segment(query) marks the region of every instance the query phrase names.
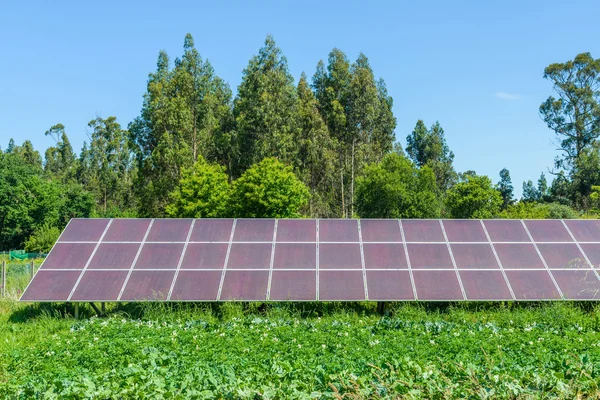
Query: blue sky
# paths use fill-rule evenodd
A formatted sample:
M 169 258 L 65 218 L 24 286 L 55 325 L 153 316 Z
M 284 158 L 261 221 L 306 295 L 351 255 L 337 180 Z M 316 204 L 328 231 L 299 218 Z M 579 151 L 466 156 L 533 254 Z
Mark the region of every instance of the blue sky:
M 249 58 L 257 52 L 267 34 L 272 34 L 288 59 L 291 72 L 297 81 L 303 70 L 311 77 L 319 60 L 325 59 L 333 46 L 344 50 L 353 61 L 361 51 L 368 56 L 376 76 L 383 77 L 394 100 L 394 112 L 398 122 L 395 135 L 403 143 L 419 118 L 429 125 L 438 119 L 445 130 L 448 142 L 455 155 L 455 167 L 460 171 L 472 169 L 497 181 L 500 168 L 509 168 L 516 191 L 520 196 L 522 180 L 535 179 L 551 164 L 556 154 L 553 134 L 540 119 L 537 108 L 552 92 L 551 84 L 543 79 L 543 68 L 553 62 L 563 62 L 586 50 L 600 58 L 600 3 L 596 1 L 542 1 L 366 2 L 335 1 L 294 2 L 282 0 L 269 2 L 189 2 L 163 1 L 125 2 L 121 1 L 83 2 L 4 2 L 0 10 L 0 51 L 4 54 L 0 67 L 0 143 L 4 149 L 11 136 L 19 143 L 28 138 L 41 152 L 53 142 L 43 134 L 51 125 L 62 122 L 77 152 L 87 137 L 87 123 L 98 115 L 104 117 L 115 115 L 124 127 L 139 114 L 148 73 L 154 70 L 159 50 L 165 49 L 172 59 L 181 54 L 185 34 L 190 31 L 202 56 L 209 59 L 217 72 L 236 91 Z

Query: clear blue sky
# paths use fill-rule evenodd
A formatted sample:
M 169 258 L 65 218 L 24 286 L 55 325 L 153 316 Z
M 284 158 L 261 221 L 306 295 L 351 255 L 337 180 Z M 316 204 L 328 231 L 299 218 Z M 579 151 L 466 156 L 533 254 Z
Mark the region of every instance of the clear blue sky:
M 148 73 L 154 70 L 158 53 L 163 48 L 173 59 L 181 54 L 185 34 L 190 31 L 202 56 L 210 60 L 218 74 L 230 84 L 235 94 L 244 67 L 270 32 L 287 57 L 291 72 L 297 81 L 303 70 L 311 77 L 319 60 L 325 59 L 333 46 L 343 49 L 353 61 L 361 51 L 368 56 L 376 76 L 383 77 L 394 100 L 394 113 L 398 121 L 396 136 L 403 143 L 419 118 L 429 125 L 438 119 L 444 128 L 459 171 L 472 169 L 497 181 L 499 169 L 509 168 L 516 191 L 520 196 L 522 180 L 535 179 L 551 164 L 556 153 L 552 134 L 538 116 L 538 105 L 553 92 L 550 84 L 542 78 L 545 65 L 565 61 L 585 50 L 600 58 L 600 3 L 596 1 L 547 1 L 361 2 L 339 1 L 294 2 L 281 0 L 269 2 L 212 2 L 142 1 L 62 2 L 3 2 L 0 12 L 0 49 L 3 55 L 0 70 L 0 143 L 4 149 L 11 136 L 19 144 L 28 138 L 41 153 L 52 141 L 43 134 L 52 124 L 63 123 L 77 152 L 86 138 L 87 123 L 96 116 L 116 116 L 124 127 L 139 113 Z

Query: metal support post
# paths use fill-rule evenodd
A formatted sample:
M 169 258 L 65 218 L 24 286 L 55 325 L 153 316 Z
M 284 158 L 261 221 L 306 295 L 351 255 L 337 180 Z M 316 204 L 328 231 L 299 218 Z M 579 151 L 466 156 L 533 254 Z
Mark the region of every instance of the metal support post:
M 389 302 L 378 302 L 377 307 L 377 312 L 383 316 L 389 316 L 390 314 L 389 306 Z
M 79 319 L 79 303 L 74 303 L 74 317 L 75 319 Z
M 31 261 L 30 268 L 30 280 L 33 279 L 34 273 L 35 275 L 35 268 L 34 261 Z
M 106 310 L 105 307 L 105 302 L 101 302 L 101 311 L 102 315 L 104 315 Z
M 1 270 L 2 278 L 2 297 L 5 297 L 6 293 L 6 262 L 4 259 L 2 262 L 2 272 Z

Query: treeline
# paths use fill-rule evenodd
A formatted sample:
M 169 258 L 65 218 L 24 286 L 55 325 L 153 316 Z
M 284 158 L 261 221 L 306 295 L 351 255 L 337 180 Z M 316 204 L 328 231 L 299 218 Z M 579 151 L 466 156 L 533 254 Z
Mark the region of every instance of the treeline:
M 419 119 L 407 139 L 405 151 L 395 140 L 396 119 L 392 112 L 393 101 L 383 80 L 376 77 L 364 53 L 353 62 L 339 49 L 332 49 L 326 63 L 320 60 L 310 80 L 303 72 L 297 85 L 289 71 L 286 59 L 270 35 L 245 69 L 234 99 L 229 85 L 217 76 L 209 61 L 201 57 L 190 34 L 185 37 L 183 55 L 172 62 L 166 52 L 159 53 L 156 71 L 150 73 L 140 115 L 124 129 L 115 117 L 97 118 L 89 122 L 90 134 L 79 154 L 73 150 L 63 125 L 57 124 L 45 132 L 55 143 L 42 155 L 26 140 L 20 147 L 11 140 L 0 156 L 0 249 L 27 247 L 31 251 L 46 251 L 71 217 L 292 217 L 349 218 L 353 217 L 412 218 L 564 218 L 596 215 L 598 196 L 595 185 L 600 185 L 600 133 L 599 80 L 600 63 L 585 52 L 569 63 L 549 65 L 544 76 L 554 82 L 558 98 L 550 97 L 539 109 L 549 127 L 556 132 L 563 155 L 556 159 L 553 184 L 549 186 L 543 173 L 535 186 L 531 181 L 523 183 L 523 198 L 516 202 L 508 169 L 501 170 L 499 183 L 494 185 L 489 177 L 478 175 L 473 171 L 457 172 L 453 165 L 454 157 L 439 121 L 429 126 Z

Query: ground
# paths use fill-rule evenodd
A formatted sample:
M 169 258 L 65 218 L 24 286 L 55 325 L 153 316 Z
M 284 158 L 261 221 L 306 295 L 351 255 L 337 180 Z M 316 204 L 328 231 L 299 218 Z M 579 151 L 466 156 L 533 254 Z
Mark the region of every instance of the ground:
M 591 303 L 531 303 L 393 304 L 391 317 L 380 317 L 374 303 L 236 304 L 132 304 L 109 307 L 108 317 L 94 318 L 90 307 L 82 308 L 82 320 L 73 320 L 71 306 L 64 304 L 23 304 L 4 299 L 0 304 L 0 398 L 246 398 L 466 398 L 597 398 L 600 394 L 600 308 Z

